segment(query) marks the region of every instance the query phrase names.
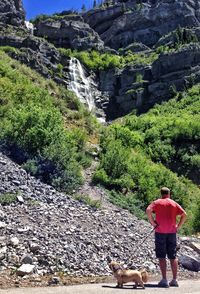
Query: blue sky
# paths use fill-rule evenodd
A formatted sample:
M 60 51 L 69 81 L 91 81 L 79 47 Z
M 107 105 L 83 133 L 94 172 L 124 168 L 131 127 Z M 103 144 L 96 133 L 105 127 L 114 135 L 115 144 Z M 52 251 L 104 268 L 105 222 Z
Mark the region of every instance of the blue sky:
M 24 7 L 26 12 L 26 18 L 29 19 L 34 17 L 39 14 L 51 14 L 55 12 L 60 12 L 64 10 L 73 9 L 81 9 L 81 8 L 84 3 L 87 8 L 94 6 L 93 5 L 94 0 L 23 0 Z M 96 1 L 98 4 L 98 0 Z

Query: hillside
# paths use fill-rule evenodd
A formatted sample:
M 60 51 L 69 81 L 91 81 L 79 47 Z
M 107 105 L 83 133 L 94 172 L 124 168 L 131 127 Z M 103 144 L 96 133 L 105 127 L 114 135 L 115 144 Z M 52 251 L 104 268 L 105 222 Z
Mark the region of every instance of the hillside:
M 182 246 L 179 254 L 186 253 L 200 258 L 195 243 L 199 246 L 200 218 L 200 57 L 200 11 L 199 0 L 167 0 L 147 1 L 126 0 L 106 1 L 86 12 L 68 11 L 59 12 L 52 15 L 40 15 L 30 23 L 25 23 L 25 13 L 21 0 L 2 0 L 0 6 L 0 215 L 0 226 L 2 233 L 0 240 L 0 264 L 3 270 L 8 269 L 17 272 L 20 265 L 27 263 L 32 271 L 44 275 L 57 272 L 75 276 L 109 275 L 107 257 L 130 263 L 134 260 L 136 266 L 144 265 L 152 272 L 157 272 L 158 266 L 154 259 L 154 247 L 152 235 L 136 250 L 142 239 L 147 236 L 151 228 L 146 220 L 145 211 L 148 204 L 159 195 L 161 186 L 168 186 L 172 191 L 172 197 L 185 208 L 188 214 L 188 219 L 181 232 L 191 238 L 179 238 Z

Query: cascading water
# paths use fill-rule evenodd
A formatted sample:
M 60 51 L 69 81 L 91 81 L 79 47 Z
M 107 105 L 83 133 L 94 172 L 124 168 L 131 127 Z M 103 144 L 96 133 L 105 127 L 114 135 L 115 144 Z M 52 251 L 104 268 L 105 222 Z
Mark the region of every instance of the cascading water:
M 90 111 L 94 111 L 95 109 L 95 104 L 94 99 L 91 88 L 91 82 L 89 77 L 86 77 L 84 70 L 81 64 L 78 59 L 74 58 L 71 58 L 69 62 L 69 76 L 70 80 L 69 84 L 68 89 L 74 92 L 81 102 L 87 106 Z

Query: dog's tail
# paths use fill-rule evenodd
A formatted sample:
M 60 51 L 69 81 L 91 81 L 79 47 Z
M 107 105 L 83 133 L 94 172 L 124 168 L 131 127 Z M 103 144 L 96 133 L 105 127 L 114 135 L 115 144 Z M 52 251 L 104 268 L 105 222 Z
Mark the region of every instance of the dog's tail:
M 141 269 L 143 270 L 140 270 L 142 278 L 142 280 L 145 284 L 148 280 L 148 274 L 146 270 L 145 269 Z

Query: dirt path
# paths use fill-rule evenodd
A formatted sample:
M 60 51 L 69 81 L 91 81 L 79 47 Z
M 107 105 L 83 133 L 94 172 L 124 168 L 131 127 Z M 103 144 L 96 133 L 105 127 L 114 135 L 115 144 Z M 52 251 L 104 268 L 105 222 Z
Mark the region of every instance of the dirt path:
M 92 177 L 95 171 L 98 164 L 98 162 L 94 161 L 93 161 L 91 166 L 85 170 L 84 169 L 84 174 L 83 174 L 85 182 L 84 183 L 76 194 L 83 196 L 88 196 L 93 200 L 98 200 L 102 209 L 111 210 L 115 210 L 118 208 L 110 202 L 108 200 L 108 196 L 106 193 L 105 189 L 99 186 L 95 186 L 92 182 Z
M 141 290 L 138 288 L 137 290 L 133 290 L 132 285 L 128 284 L 122 289 L 116 289 L 114 284 L 88 284 L 84 285 L 69 286 L 57 287 L 35 288 L 20 288 L 14 289 L 0 290 L 0 294 L 56 294 L 112 294 L 116 293 L 131 294 L 138 294 Z M 156 287 L 156 283 L 152 282 L 146 285 L 146 289 L 141 291 L 145 294 L 145 292 L 149 294 L 154 293 L 160 294 L 161 293 L 169 293 L 186 294 L 193 293 L 200 294 L 200 280 L 192 281 L 185 280 L 179 282 L 180 288 L 171 288 L 165 289 Z

